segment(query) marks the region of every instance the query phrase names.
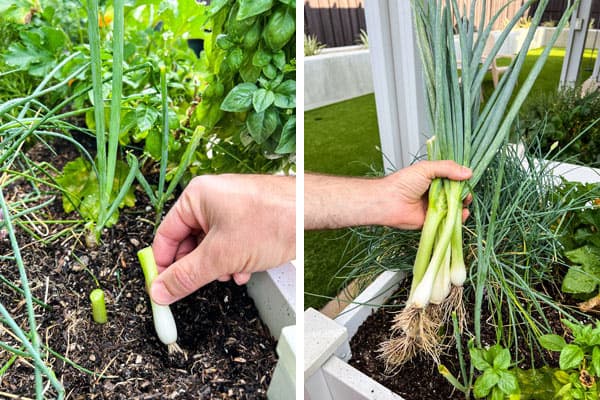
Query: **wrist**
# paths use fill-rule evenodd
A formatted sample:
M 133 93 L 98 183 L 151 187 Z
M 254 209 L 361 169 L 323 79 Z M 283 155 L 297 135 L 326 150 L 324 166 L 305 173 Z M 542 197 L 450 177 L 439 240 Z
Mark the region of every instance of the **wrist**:
M 305 179 L 305 229 L 332 229 L 353 226 L 384 224 L 390 208 L 390 196 L 384 178 L 366 178 L 322 176 L 306 174 Z

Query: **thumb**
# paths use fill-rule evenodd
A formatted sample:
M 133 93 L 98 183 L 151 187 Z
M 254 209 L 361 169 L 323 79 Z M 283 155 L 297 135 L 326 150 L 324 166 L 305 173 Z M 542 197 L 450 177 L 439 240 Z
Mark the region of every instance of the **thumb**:
M 213 281 L 223 274 L 214 261 L 215 257 L 207 257 L 207 238 L 191 252 L 186 255 L 172 264 L 156 277 L 152 284 L 150 295 L 153 301 L 158 304 L 164 305 L 168 305 L 192 293 L 198 289 Z

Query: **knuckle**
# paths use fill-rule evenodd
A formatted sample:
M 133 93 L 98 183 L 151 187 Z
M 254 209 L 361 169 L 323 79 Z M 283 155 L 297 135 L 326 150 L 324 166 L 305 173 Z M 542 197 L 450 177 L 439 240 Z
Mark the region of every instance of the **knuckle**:
M 193 292 L 198 288 L 197 275 L 196 268 L 185 268 L 184 269 L 182 265 L 181 268 L 173 268 L 173 281 L 174 287 L 173 294 L 180 295 L 185 295 Z

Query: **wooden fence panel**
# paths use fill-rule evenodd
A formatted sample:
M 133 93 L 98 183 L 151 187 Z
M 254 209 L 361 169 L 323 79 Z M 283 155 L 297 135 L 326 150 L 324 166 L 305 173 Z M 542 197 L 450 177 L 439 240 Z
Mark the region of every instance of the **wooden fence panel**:
M 561 17 L 563 13 L 567 8 L 568 0 L 550 0 L 548 5 L 545 11 L 543 21 L 558 21 Z M 600 1 L 592 1 L 592 10 L 591 17 L 594 21 L 594 28 L 600 28 Z
M 364 2 L 369 0 L 306 0 L 304 4 L 304 11 L 305 23 L 304 32 L 308 35 L 314 35 L 322 43 L 330 47 L 346 46 L 358 43 L 361 28 L 366 31 L 366 24 L 364 10 Z M 543 21 L 558 21 L 567 7 L 568 0 L 550 0 L 543 17 Z M 510 3 L 502 13 L 494 25 L 494 29 L 502 29 L 505 25 L 525 2 L 525 0 L 518 0 Z M 507 0 L 488 0 L 486 4 L 485 17 L 485 23 L 489 22 L 494 14 L 507 4 Z M 600 0 L 592 3 L 592 16 L 595 28 L 600 28 Z M 480 0 L 458 0 L 460 7 L 464 5 L 468 10 L 472 1 L 482 1 Z M 476 6 L 475 23 L 479 24 L 482 14 L 479 6 Z M 530 14 L 532 15 L 535 10 L 535 6 Z
M 363 0 L 311 0 L 305 2 L 304 10 L 305 24 L 304 32 L 308 35 L 313 35 L 317 37 L 320 42 L 330 47 L 346 46 L 356 44 L 359 38 L 361 28 L 366 31 L 366 24 Z

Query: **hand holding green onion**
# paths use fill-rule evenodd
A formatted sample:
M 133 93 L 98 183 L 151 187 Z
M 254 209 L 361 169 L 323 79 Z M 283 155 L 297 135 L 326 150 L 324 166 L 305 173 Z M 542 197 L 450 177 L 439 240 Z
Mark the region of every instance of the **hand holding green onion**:
M 252 272 L 263 270 L 277 266 L 295 257 L 295 181 L 293 177 L 250 175 L 225 175 L 211 176 L 205 175 L 193 179 L 159 226 L 153 243 L 159 274 L 151 287 L 151 296 L 157 304 L 169 304 L 190 294 L 199 288 L 215 280 L 225 280 L 231 277 L 239 284 L 246 283 Z
M 371 225 L 379 225 L 390 226 L 402 229 L 420 229 L 424 222 L 428 203 L 426 194 L 433 180 L 439 178 L 446 178 L 459 181 L 471 178 L 471 170 L 451 161 L 422 161 L 382 178 L 355 178 L 305 174 L 305 204 L 304 209 L 305 229 L 330 229 L 354 226 Z M 469 215 L 466 209 L 461 213 L 463 220 Z M 467 198 L 463 205 L 467 205 L 471 198 Z
M 452 160 L 473 170 L 468 185 L 448 179 L 434 179 L 428 192 L 428 204 L 419 246 L 414 263 L 411 290 L 404 310 L 395 316 L 391 338 L 382 344 L 380 350 L 389 370 L 394 370 L 417 353 L 425 352 L 438 362 L 441 351 L 441 329 L 455 312 L 461 329 L 465 324 L 462 294 L 467 275 L 463 254 L 462 227 L 462 205 L 470 190 L 476 186 L 491 162 L 507 142 L 520 108 L 530 91 L 562 29 L 566 24 L 575 5 L 571 6 L 564 14 L 550 41 L 524 80 L 519 76 L 536 31 L 549 0 L 528 0 L 522 5 L 497 38 L 489 51 L 485 52 L 494 25 L 504 13 L 504 7 L 486 21 L 485 16 L 486 2 L 471 2 L 470 7 L 460 7 L 458 1 L 412 0 L 414 24 L 423 70 L 428 115 L 432 129 L 427 145 L 428 160 Z M 537 6 L 522 47 L 490 97 L 482 105 L 481 86 L 489 69 L 513 27 L 534 2 Z M 455 29 L 460 48 L 460 53 L 455 46 Z

